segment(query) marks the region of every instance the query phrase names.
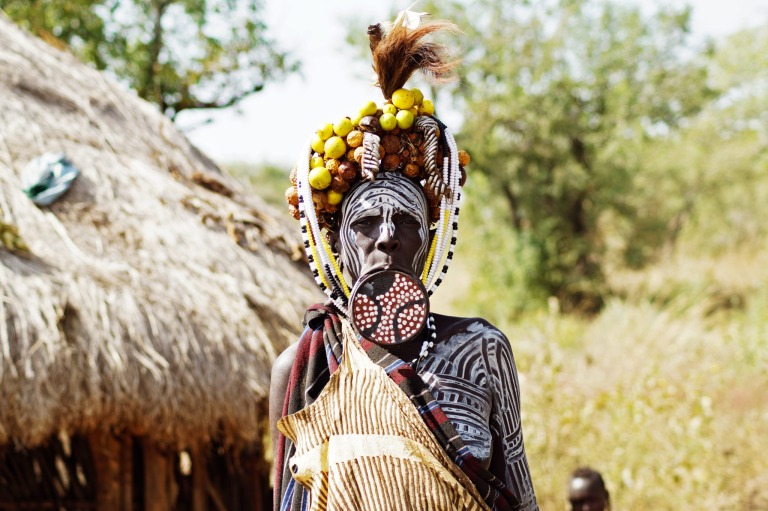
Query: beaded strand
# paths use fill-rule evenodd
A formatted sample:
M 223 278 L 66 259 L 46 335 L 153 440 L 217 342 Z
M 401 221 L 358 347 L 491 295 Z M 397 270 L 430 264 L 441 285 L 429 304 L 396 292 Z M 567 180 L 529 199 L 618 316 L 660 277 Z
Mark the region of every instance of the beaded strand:
M 338 265 L 329 248 L 322 237 L 314 207 L 306 207 L 307 202 L 313 203 L 311 191 L 308 180 L 309 168 L 309 158 L 301 158 L 297 171 L 297 189 L 299 197 L 299 208 L 300 222 L 305 249 L 310 267 L 317 283 L 323 292 L 343 311 L 346 307 L 346 303 L 349 292 L 344 283 Z M 319 249 L 316 237 L 321 241 Z
M 432 263 L 436 250 L 438 237 L 437 234 L 437 230 L 446 225 L 443 218 L 442 211 L 441 213 L 441 217 L 438 222 L 438 226 L 436 229 L 436 234 L 432 238 L 429 250 L 422 273 L 421 279 L 423 284 L 427 286 L 429 272 L 431 268 Z
M 410 362 L 410 365 L 416 373 L 420 364 L 427 357 L 429 350 L 434 347 L 436 340 L 436 329 L 433 315 L 429 313 L 427 320 L 427 334 L 426 338 L 423 342 L 419 355 Z
M 453 135 L 447 130 L 445 130 L 446 140 L 449 147 L 450 171 L 450 178 L 449 182 L 452 190 L 452 207 L 450 219 L 450 224 L 452 229 L 450 241 L 447 254 L 439 276 L 435 282 L 430 287 L 429 292 L 430 296 L 434 290 L 438 287 L 445 277 L 448 269 L 453 257 L 458 234 L 458 219 L 460 210 L 459 207 L 461 197 L 460 182 L 460 172 L 458 158 L 458 149 Z

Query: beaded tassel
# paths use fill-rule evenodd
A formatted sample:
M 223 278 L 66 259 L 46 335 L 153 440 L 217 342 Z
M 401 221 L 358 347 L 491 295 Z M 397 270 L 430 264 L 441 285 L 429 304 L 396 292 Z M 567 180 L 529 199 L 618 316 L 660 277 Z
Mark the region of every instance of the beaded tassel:
M 433 314 L 429 314 L 427 321 L 427 326 L 428 334 L 422 345 L 419 355 L 411 361 L 410 365 L 411 365 L 414 371 L 417 371 L 419 366 L 429 353 L 429 350 L 434 347 L 436 340 L 436 331 Z

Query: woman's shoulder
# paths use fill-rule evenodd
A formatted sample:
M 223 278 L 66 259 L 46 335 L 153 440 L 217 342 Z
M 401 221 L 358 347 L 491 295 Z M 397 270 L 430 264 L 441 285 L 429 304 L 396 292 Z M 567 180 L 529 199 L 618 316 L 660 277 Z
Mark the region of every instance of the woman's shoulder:
M 488 343 L 494 343 L 501 342 L 508 345 L 507 339 L 503 332 L 489 321 L 480 317 L 462 317 L 439 314 L 433 314 L 438 335 L 450 338 L 461 337 L 465 337 L 469 340 L 482 340 Z

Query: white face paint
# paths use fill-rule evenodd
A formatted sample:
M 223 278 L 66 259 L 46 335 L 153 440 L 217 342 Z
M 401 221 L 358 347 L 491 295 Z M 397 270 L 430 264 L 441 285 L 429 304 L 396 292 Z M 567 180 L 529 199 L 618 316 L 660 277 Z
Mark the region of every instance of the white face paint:
M 418 279 L 425 263 L 429 241 L 427 206 L 426 198 L 418 186 L 402 175 L 394 173 L 380 173 L 376 181 L 361 184 L 346 197 L 341 210 L 342 217 L 339 232 L 341 259 L 353 282 L 360 276 L 372 271 L 386 269 L 395 269 L 406 272 Z

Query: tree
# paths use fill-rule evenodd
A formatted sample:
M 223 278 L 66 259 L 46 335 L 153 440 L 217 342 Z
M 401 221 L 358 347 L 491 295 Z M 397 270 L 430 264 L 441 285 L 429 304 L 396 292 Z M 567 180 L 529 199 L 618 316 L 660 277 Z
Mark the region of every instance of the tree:
M 486 175 L 491 187 L 507 206 L 504 219 L 519 253 L 527 253 L 523 273 L 532 298 L 555 296 L 564 310 L 596 311 L 606 294 L 603 256 L 607 240 L 602 225 L 607 218 L 634 219 L 637 214 L 632 198 L 635 177 L 642 167 L 641 150 L 651 139 L 668 137 L 713 96 L 706 82 L 706 69 L 687 42 L 689 10 L 666 10 L 644 17 L 636 6 L 589 0 L 544 0 L 540 2 L 490 0 L 435 2 L 435 3 L 425 9 L 454 21 L 465 31 L 464 79 L 455 91 L 465 117 L 458 141 L 472 153 L 471 171 Z M 477 259 L 482 268 L 499 261 L 489 261 Z M 519 278 L 520 270 L 509 278 Z
M 672 219 L 672 228 L 664 244 L 670 254 L 681 240 L 687 250 L 700 254 L 712 254 L 762 244 L 768 234 L 768 23 L 734 33 L 714 44 L 708 64 L 710 81 L 721 93 L 717 100 L 710 103 L 672 138 L 655 142 L 646 153 L 643 179 L 654 187 L 641 187 L 636 197 L 664 217 Z
M 261 17 L 262 0 L 0 0 L 0 9 L 17 22 L 50 42 L 70 47 L 78 56 L 102 70 L 107 69 L 134 89 L 139 96 L 157 105 L 160 110 L 172 118 L 184 109 L 212 109 L 229 107 L 263 88 L 265 83 L 297 68 L 296 64 L 267 37 L 267 28 Z

